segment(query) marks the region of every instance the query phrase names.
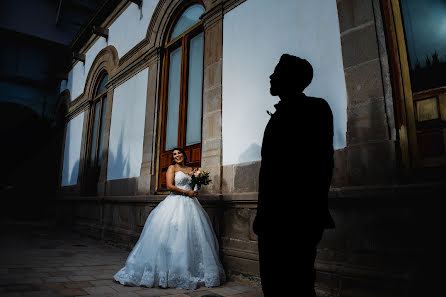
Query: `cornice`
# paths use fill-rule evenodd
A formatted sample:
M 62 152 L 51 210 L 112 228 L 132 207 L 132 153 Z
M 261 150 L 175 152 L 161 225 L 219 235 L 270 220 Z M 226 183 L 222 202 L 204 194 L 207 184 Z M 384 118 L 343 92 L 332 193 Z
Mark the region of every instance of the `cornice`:
M 130 50 L 123 56 L 121 58 L 119 61 L 119 66 L 123 65 L 124 64 L 132 58 L 138 52 L 149 44 L 149 40 L 148 39 L 144 39 L 140 42 Z
M 107 88 L 113 89 L 115 88 L 129 79 L 137 73 L 146 68 L 151 64 L 159 59 L 160 52 L 160 48 L 153 48 L 144 54 L 137 57 L 131 61 L 126 65 L 118 70 L 116 74 L 109 80 L 107 84 Z
M 205 30 L 210 27 L 211 27 L 217 23 L 218 23 L 223 19 L 224 3 L 225 2 L 220 2 L 222 3 L 217 4 L 214 6 L 207 12 L 201 16 L 201 19 L 203 23 L 203 26 Z
M 90 102 L 90 101 L 80 97 L 84 97 L 82 95 L 77 98 L 79 100 L 76 102 L 71 102 L 76 104 L 71 104 L 71 105 L 68 110 L 67 114 L 65 117 L 67 122 L 69 121 L 78 115 L 82 112 L 88 109 Z
M 74 41 L 70 44 L 70 48 L 74 51 L 78 51 L 80 53 L 86 53 L 95 43 L 99 38 L 105 38 L 88 32 L 86 31 L 88 27 L 92 28 L 91 27 L 94 23 L 91 19 L 82 27 L 86 29 L 81 28 L 79 32 L 82 30 L 86 33 L 82 34 L 90 35 L 83 44 L 79 44 L 77 45 Z M 106 17 L 104 21 L 95 25 L 106 28 L 108 29 L 114 22 L 132 3 L 127 0 L 121 0 L 116 6 L 116 8 Z M 69 68 L 70 71 L 79 61 L 73 61 Z
M 247 0 L 225 0 L 223 4 L 223 13 L 225 14 L 238 6 L 246 1 Z

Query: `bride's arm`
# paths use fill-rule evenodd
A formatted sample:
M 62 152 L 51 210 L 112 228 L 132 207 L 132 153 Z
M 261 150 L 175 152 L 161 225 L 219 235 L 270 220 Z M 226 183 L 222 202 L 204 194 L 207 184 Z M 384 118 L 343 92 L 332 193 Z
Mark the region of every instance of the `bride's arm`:
M 177 194 L 184 195 L 191 197 L 192 197 L 196 196 L 197 192 L 198 191 L 191 191 L 185 190 L 175 186 L 174 183 L 175 174 L 175 170 L 173 165 L 171 165 L 167 170 L 166 175 L 166 179 L 167 189 L 172 192 Z

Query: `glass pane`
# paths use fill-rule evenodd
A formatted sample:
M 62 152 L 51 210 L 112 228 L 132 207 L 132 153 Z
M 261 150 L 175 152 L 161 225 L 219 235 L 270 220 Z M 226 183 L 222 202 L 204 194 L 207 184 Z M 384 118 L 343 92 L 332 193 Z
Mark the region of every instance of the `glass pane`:
M 408 53 L 412 91 L 415 92 L 440 87 L 446 85 L 446 1 L 442 0 L 401 0 L 401 6 Z
M 201 142 L 201 122 L 202 100 L 203 63 L 203 33 L 201 33 L 190 40 L 188 84 L 188 99 L 187 114 L 186 145 L 189 145 Z
M 97 102 L 95 105 L 95 112 L 93 128 L 93 134 L 91 140 L 92 142 L 91 147 L 90 166 L 94 166 L 95 160 L 95 153 L 96 145 L 97 131 L 99 116 L 99 103 L 101 102 Z
M 171 36 L 169 40 L 170 41 L 174 39 L 180 35 L 188 29 L 200 21 L 199 17 L 203 14 L 205 10 L 204 9 L 200 4 L 195 4 L 186 9 L 177 22 L 172 32 Z
M 106 90 L 106 87 L 105 86 L 108 80 L 108 74 L 106 74 L 102 80 L 99 86 L 95 95 L 96 96 L 102 93 Z
M 166 139 L 166 143 L 165 150 L 169 150 L 174 148 L 177 146 L 178 138 L 179 105 L 180 99 L 180 92 L 181 70 L 181 47 L 172 52 L 170 55 L 169 76 L 168 87 L 168 99 L 167 103 L 168 105 L 167 116 Z
M 99 138 L 99 142 L 98 161 L 98 166 L 101 166 L 102 158 L 102 153 L 103 135 L 104 128 L 106 109 L 106 97 L 103 97 L 103 102 L 101 118 L 101 124 Z

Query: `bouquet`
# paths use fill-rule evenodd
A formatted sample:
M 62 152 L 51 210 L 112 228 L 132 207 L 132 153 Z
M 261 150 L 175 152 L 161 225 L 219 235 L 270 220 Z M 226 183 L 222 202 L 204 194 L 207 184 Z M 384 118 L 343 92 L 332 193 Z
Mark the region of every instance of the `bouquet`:
M 194 191 L 198 190 L 201 186 L 202 185 L 208 185 L 208 184 L 213 181 L 209 178 L 209 174 L 211 174 L 207 171 L 205 171 L 200 168 L 194 168 L 190 174 L 191 176 L 191 180 L 190 184 Z

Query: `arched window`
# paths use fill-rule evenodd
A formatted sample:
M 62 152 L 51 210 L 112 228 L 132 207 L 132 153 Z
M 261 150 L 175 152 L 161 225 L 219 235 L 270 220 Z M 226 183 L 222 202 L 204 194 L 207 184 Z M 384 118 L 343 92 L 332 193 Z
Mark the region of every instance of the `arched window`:
M 106 85 L 108 78 L 108 74 L 104 72 L 98 82 L 94 92 L 90 111 L 88 135 L 87 141 L 85 177 L 85 192 L 88 194 L 96 194 L 97 190 L 97 184 L 99 177 L 102 159 L 102 153 L 103 135 L 105 116 L 107 93 Z
M 172 24 L 166 39 L 162 85 L 162 122 L 159 187 L 164 189 L 166 185 L 165 173 L 171 162 L 172 149 L 179 146 L 185 150 L 189 165 L 197 168 L 201 163 L 202 100 L 203 78 L 203 63 L 204 35 L 200 17 L 205 11 L 202 5 L 194 4 L 183 10 Z

